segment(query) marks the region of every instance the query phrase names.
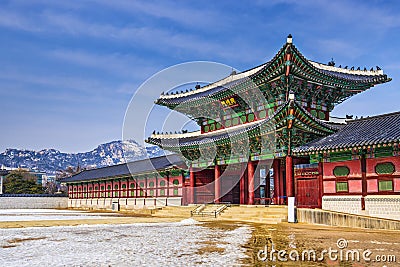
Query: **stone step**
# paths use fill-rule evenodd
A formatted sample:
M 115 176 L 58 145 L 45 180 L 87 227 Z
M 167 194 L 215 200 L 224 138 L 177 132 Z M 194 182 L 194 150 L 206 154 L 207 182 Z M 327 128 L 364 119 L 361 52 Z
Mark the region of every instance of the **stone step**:
M 287 208 L 281 208 L 283 207 L 275 208 L 264 207 L 262 208 L 257 208 L 241 207 L 229 207 L 232 209 L 236 209 L 251 210 L 287 210 Z
M 286 215 L 277 215 L 263 216 L 259 216 L 251 215 L 247 216 L 239 215 L 231 214 L 233 215 L 224 215 L 226 214 L 222 215 L 219 217 L 236 219 L 257 218 L 284 218 L 288 216 Z
M 276 224 L 284 222 L 287 222 L 287 219 L 277 218 L 266 218 L 264 219 L 242 219 L 239 221 L 246 222 L 258 223 L 271 224 Z M 224 220 L 224 218 L 218 218 L 218 220 Z M 234 221 L 233 219 L 232 221 Z
M 262 211 L 257 211 L 251 212 L 253 211 L 233 210 L 228 209 L 224 211 L 226 212 L 224 213 L 228 213 L 243 214 L 284 214 L 288 212 L 286 211 L 272 211 L 268 210 Z
M 225 212 L 220 214 L 226 216 L 242 216 L 240 217 L 253 216 L 263 217 L 274 216 L 287 216 L 287 212 L 281 213 L 241 213 L 229 212 Z
M 190 212 L 196 207 L 190 206 L 191 207 L 185 206 L 166 206 L 156 212 L 155 215 L 161 217 L 190 217 Z
M 266 210 L 264 209 L 273 210 L 287 210 L 287 207 L 280 206 L 272 207 L 274 206 L 264 207 L 266 206 L 260 207 L 243 206 L 231 206 L 230 208 L 234 209 L 238 209 L 255 210 Z
M 270 207 L 262 206 L 252 206 L 248 205 L 244 206 L 242 205 L 240 206 L 233 206 L 227 209 L 222 213 L 220 214 L 219 219 L 222 220 L 238 220 L 248 222 L 260 222 L 268 224 L 275 224 L 287 221 L 287 206 L 268 206 Z
M 218 215 L 217 220 L 237 220 L 249 222 L 260 222 L 268 224 L 275 224 L 287 221 L 287 206 L 271 206 L 267 207 L 263 206 L 242 205 L 240 206 L 232 206 L 227 208 Z M 200 205 L 192 205 L 190 206 L 167 206 L 160 209 L 156 209 L 153 211 L 155 216 L 166 217 L 191 217 L 191 211 L 195 211 L 197 207 L 200 208 Z M 215 219 L 212 213 L 222 207 L 224 205 L 205 205 L 201 211 L 210 214 L 193 214 L 197 220 L 215 220 Z
M 157 211 L 157 214 L 190 214 L 190 211 Z

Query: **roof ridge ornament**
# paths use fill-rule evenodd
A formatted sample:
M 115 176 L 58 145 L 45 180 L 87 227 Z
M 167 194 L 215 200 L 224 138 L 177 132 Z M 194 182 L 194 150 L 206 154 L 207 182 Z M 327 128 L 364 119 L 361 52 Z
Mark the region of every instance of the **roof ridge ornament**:
M 288 44 L 292 44 L 292 36 L 290 33 L 287 38 L 286 44 L 287 43 Z

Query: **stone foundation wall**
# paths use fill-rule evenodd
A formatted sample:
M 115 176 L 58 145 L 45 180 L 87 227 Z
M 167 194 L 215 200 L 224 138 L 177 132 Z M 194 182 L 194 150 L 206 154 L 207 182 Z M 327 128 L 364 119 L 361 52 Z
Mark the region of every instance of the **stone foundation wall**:
M 381 218 L 391 219 L 396 220 L 400 220 L 400 195 L 369 195 L 364 198 L 365 202 L 365 210 L 362 210 L 361 200 L 362 196 L 324 196 L 322 200 L 322 209 L 325 210 L 340 212 L 351 214 L 362 215 Z
M 368 212 L 369 216 L 385 218 L 391 219 L 400 220 L 400 195 L 381 195 L 377 196 L 365 196 L 365 210 Z
M 0 197 L 0 209 L 45 209 L 64 208 L 68 208 L 68 197 Z
M 92 209 L 96 210 L 100 209 L 111 210 L 118 204 L 120 210 L 128 210 L 148 208 L 153 208 L 167 206 L 182 206 L 182 197 L 170 197 L 168 198 L 104 198 L 82 199 L 68 199 L 68 208 Z
M 360 195 L 358 196 L 323 196 L 322 201 L 322 208 L 323 210 L 327 210 L 347 213 L 356 214 L 362 214 L 361 205 L 361 200 L 362 196 Z
M 297 208 L 297 218 L 298 222 L 314 224 L 319 224 L 331 226 L 374 229 L 395 230 L 400 230 L 400 221 L 385 219 L 359 215 L 342 213 L 317 209 L 313 209 Z

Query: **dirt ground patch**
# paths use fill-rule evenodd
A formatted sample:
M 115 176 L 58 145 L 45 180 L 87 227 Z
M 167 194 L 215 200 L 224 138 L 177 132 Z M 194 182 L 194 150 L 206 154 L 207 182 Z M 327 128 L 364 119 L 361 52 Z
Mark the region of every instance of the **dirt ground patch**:
M 274 265 L 279 266 L 397 266 L 400 262 L 400 231 L 374 230 L 364 229 L 342 228 L 316 225 L 283 223 L 277 225 L 251 224 L 254 228 L 251 240 L 246 244 L 247 254 L 249 257 L 243 260 L 243 264 L 247 266 L 270 266 Z M 278 260 L 277 253 L 273 254 L 276 260 L 275 262 L 259 260 L 265 258 L 265 254 L 261 253 L 258 257 L 259 250 L 266 251 L 266 245 L 269 257 L 273 243 L 274 250 L 284 250 L 288 253 L 294 250 L 298 252 L 299 256 L 299 260 L 292 262 L 286 254 L 287 262 Z M 330 250 L 337 250 L 338 260 L 331 260 L 328 254 L 325 255 L 324 260 L 318 260 L 321 256 L 322 250 Z M 308 261 L 308 253 L 305 254 L 305 261 L 301 261 L 302 253 L 304 250 L 312 250 L 316 251 L 316 261 L 311 257 Z M 356 256 L 354 261 L 350 252 L 349 254 L 349 260 L 346 260 L 346 253 L 351 250 L 357 250 L 360 254 L 360 262 Z M 363 260 L 362 253 L 367 250 L 370 250 L 369 263 Z M 347 245 L 342 250 L 337 246 L 343 243 Z M 340 261 L 340 251 L 343 251 L 343 261 Z M 291 254 L 296 258 L 296 253 Z M 394 260 L 398 263 L 389 262 Z M 380 257 L 379 262 L 376 256 Z M 333 258 L 337 254 L 333 253 Z M 382 259 L 386 259 L 384 263 Z

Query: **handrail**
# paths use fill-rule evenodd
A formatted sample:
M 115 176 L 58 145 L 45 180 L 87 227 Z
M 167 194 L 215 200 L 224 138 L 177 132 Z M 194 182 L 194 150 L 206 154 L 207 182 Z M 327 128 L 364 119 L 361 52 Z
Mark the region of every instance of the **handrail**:
M 190 211 L 191 215 L 192 218 L 193 216 L 193 214 L 201 212 L 206 206 L 205 204 L 200 204 L 202 205 L 197 206 L 192 210 Z
M 199 216 L 203 217 L 206 216 L 212 216 L 216 219 L 218 215 L 228 207 L 228 205 L 223 204 L 219 204 L 217 205 L 222 205 L 215 210 L 211 211 L 203 211 L 206 207 L 206 205 L 204 204 L 202 205 L 195 208 L 197 209 L 192 210 L 191 213 L 191 217 L 195 216 Z M 200 209 L 201 206 L 201 211 Z
M 222 206 L 215 211 L 215 218 L 226 209 L 229 207 L 226 205 L 224 205 Z

